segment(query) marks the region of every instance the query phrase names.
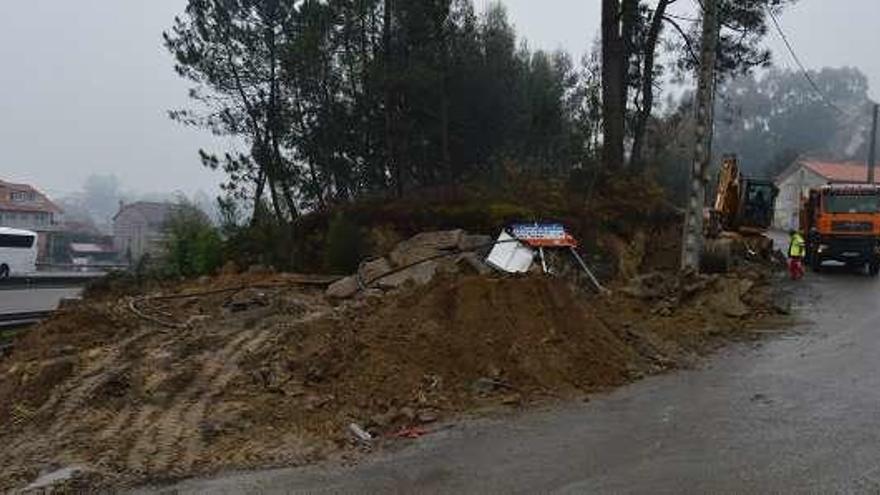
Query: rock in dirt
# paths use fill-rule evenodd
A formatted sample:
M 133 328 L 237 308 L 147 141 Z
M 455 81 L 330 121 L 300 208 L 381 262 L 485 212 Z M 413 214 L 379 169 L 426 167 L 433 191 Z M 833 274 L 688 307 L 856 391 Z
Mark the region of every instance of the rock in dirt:
M 743 302 L 742 297 L 751 290 L 754 284 L 751 280 L 746 280 L 725 278 L 718 281 L 716 285 L 716 291 L 709 296 L 709 304 L 713 310 L 717 311 L 727 316 L 735 318 L 741 318 L 750 314 L 752 310 Z
M 478 249 L 488 249 L 493 241 L 492 236 L 480 235 L 465 234 L 462 235 L 457 247 L 461 251 L 470 251 Z
M 25 488 L 24 492 L 33 491 L 51 491 L 53 487 L 66 483 L 72 480 L 86 472 L 84 468 L 77 466 L 70 466 L 53 471 L 42 475 L 32 483 Z
M 460 230 L 452 230 L 450 231 L 428 232 L 419 234 L 409 239 L 398 244 L 390 254 L 389 256 L 393 264 L 398 267 L 407 265 L 441 254 L 445 251 L 456 250 L 464 235 L 464 231 Z
M 667 295 L 673 290 L 676 285 L 675 275 L 668 273 L 662 273 L 656 272 L 639 276 L 635 278 L 625 287 L 620 290 L 624 294 L 643 300 L 658 299 Z
M 364 263 L 359 270 L 359 274 L 363 282 L 368 285 L 372 282 L 377 280 L 384 275 L 392 271 L 391 265 L 387 259 L 383 257 Z
M 433 423 L 439 420 L 439 417 L 437 413 L 432 411 L 420 411 L 417 415 L 416 419 L 419 423 L 424 424 L 428 424 Z
M 475 394 L 485 396 L 499 390 L 508 390 L 511 388 L 509 384 L 496 378 L 482 377 L 473 382 L 471 389 Z
M 486 395 L 490 394 L 496 390 L 497 386 L 496 380 L 489 378 L 484 377 L 478 379 L 472 384 L 471 388 L 474 393 L 478 395 Z
M 783 300 L 775 300 L 772 305 L 774 311 L 778 314 L 787 316 L 792 314 L 792 306 L 791 301 Z
M 232 312 L 240 312 L 249 310 L 255 308 L 268 306 L 269 302 L 268 296 L 264 291 L 253 289 L 246 289 L 237 292 L 223 305 Z
M 325 294 L 328 297 L 336 299 L 343 299 L 352 297 L 359 291 L 359 285 L 356 276 L 350 276 L 339 280 L 328 287 Z
M 400 287 L 409 282 L 419 285 L 425 285 L 431 282 L 439 270 L 440 266 L 436 261 L 429 261 L 412 266 L 402 271 L 386 277 L 377 282 L 378 287 L 385 289 L 392 289 Z
M 374 426 L 380 428 L 385 428 L 392 424 L 396 420 L 401 417 L 401 412 L 394 408 L 392 408 L 384 413 L 371 416 L 370 421 L 370 426 Z
M 492 274 L 493 270 L 486 264 L 480 256 L 472 252 L 468 252 L 462 254 L 457 258 L 455 268 L 464 267 L 467 271 L 471 271 L 477 275 L 486 276 Z

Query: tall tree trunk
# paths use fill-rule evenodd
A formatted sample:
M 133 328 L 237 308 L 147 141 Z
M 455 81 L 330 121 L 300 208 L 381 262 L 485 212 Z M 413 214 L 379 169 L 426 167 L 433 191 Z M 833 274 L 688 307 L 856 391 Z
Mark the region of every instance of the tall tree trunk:
M 258 224 L 263 218 L 263 214 L 262 199 L 264 192 L 266 181 L 266 176 L 264 171 L 260 169 L 258 176 L 255 182 L 256 185 L 254 197 L 254 204 L 253 213 L 251 219 L 251 226 Z
M 444 81 L 441 102 L 441 140 L 443 167 L 444 179 L 447 184 L 452 184 L 454 181 L 454 176 L 452 168 L 451 158 L 449 146 L 449 104 L 448 91 L 446 83 L 446 78 L 444 75 Z
M 603 165 L 606 170 L 613 170 L 622 167 L 624 162 L 625 118 L 626 105 L 628 56 L 622 30 L 622 12 L 620 0 L 602 0 L 602 96 L 603 118 Z
M 277 183 L 275 179 L 270 175 L 268 177 L 268 184 L 272 206 L 277 219 L 280 222 L 284 220 L 284 216 L 278 196 L 277 187 Z
M 397 197 L 403 197 L 403 182 L 401 166 L 397 156 L 397 151 L 394 140 L 395 136 L 395 91 L 392 83 L 391 70 L 393 55 L 392 45 L 393 0 L 384 0 L 383 19 L 383 30 L 384 106 L 385 148 L 386 160 L 393 176 L 393 184 Z
M 660 0 L 653 15 L 644 49 L 641 86 L 642 107 L 637 116 L 633 132 L 633 145 L 630 163 L 631 167 L 638 169 L 644 168 L 644 145 L 646 137 L 647 125 L 652 113 L 654 101 L 654 74 L 657 44 L 660 36 L 665 13 L 668 6 L 675 0 Z

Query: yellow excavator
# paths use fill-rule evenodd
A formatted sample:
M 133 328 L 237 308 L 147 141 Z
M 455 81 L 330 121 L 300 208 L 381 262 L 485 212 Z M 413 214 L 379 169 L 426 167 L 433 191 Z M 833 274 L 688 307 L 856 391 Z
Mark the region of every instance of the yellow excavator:
M 749 177 L 742 175 L 736 155 L 728 155 L 724 158 L 718 174 L 714 204 L 704 210 L 704 250 L 701 260 L 702 270 L 706 272 L 726 272 L 739 260 L 750 258 L 770 259 L 773 251 L 773 242 L 766 234 L 774 219 L 775 203 L 779 190 L 771 180 Z

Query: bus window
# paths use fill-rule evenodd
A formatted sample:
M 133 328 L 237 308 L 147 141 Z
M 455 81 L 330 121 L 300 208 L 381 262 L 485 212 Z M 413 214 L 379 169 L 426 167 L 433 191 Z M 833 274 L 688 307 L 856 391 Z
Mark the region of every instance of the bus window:
M 0 248 L 19 248 L 30 249 L 33 245 L 35 240 L 34 236 L 6 234 L 0 234 Z

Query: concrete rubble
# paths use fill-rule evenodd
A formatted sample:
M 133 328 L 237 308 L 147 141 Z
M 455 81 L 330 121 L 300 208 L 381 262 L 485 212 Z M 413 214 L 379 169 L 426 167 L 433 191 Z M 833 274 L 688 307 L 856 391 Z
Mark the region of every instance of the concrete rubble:
M 478 251 L 484 251 L 491 247 L 492 240 L 490 236 L 469 234 L 462 230 L 452 230 L 420 233 L 397 244 L 386 257 L 382 257 L 362 263 L 357 273 L 346 277 L 329 286 L 326 292 L 327 296 L 334 299 L 348 299 L 368 288 L 377 288 L 385 290 L 393 290 L 408 284 L 425 285 L 431 282 L 438 273 L 457 273 L 463 270 L 485 275 L 492 273 L 492 269 L 486 265 Z

